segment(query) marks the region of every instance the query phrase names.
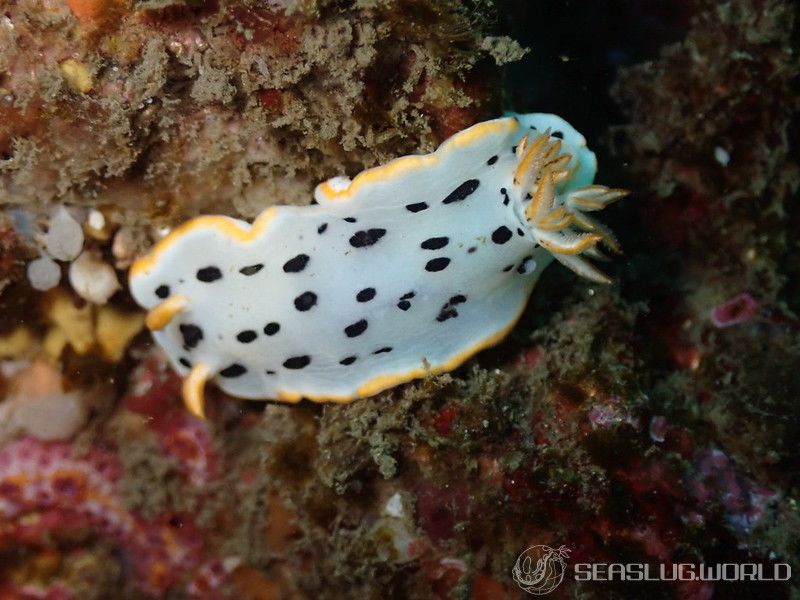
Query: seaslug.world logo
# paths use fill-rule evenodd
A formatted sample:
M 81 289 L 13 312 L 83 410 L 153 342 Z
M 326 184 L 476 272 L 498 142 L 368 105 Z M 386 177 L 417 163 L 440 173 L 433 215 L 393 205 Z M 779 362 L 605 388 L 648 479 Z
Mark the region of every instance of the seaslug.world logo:
M 566 563 L 570 550 L 562 545 L 557 549 L 544 545 L 535 545 L 526 549 L 518 558 L 512 570 L 512 576 L 515 582 L 525 591 L 533 595 L 544 595 L 550 593 L 563 581 L 566 569 Z
M 582 582 L 637 581 L 641 582 L 656 581 L 700 581 L 713 582 L 717 581 L 734 582 L 740 581 L 783 582 L 792 580 L 792 568 L 787 562 L 775 562 L 770 564 L 752 563 L 725 563 L 711 564 L 679 563 L 658 564 L 642 563 L 576 563 L 568 570 L 566 560 L 569 556 L 570 549 L 563 545 L 556 549 L 546 545 L 535 545 L 526 549 L 518 558 L 512 570 L 512 577 L 521 589 L 532 595 L 545 595 L 556 589 L 563 581 L 565 577 Z

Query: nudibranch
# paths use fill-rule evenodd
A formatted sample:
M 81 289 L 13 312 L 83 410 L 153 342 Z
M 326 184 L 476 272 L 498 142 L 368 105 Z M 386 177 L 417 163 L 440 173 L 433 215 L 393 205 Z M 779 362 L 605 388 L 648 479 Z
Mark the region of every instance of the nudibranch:
M 189 410 L 202 416 L 204 384 L 213 378 L 224 391 L 240 398 L 344 402 L 369 396 L 409 380 L 454 369 L 477 352 L 500 341 L 516 323 L 541 272 L 553 258 L 596 283 L 609 281 L 588 259 L 602 257 L 598 244 L 617 251 L 618 245 L 610 231 L 588 215 L 625 195 L 624 191 L 593 184 L 597 161 L 581 135 L 560 117 L 547 114 L 514 115 L 479 123 L 447 139 L 434 153 L 402 157 L 353 177 L 335 177 L 317 186 L 312 206 L 270 206 L 251 224 L 224 216 L 199 216 L 172 231 L 130 269 L 130 287 L 135 300 L 149 311 L 146 323 L 184 380 L 183 396 Z

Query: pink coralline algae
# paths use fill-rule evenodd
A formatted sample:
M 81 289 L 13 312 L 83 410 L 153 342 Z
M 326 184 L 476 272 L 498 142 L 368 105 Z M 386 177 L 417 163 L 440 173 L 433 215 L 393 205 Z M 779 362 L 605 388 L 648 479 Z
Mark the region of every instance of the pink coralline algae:
M 142 591 L 150 596 L 157 597 L 197 575 L 205 582 L 191 581 L 188 588 L 209 588 L 209 584 L 219 585 L 222 576 L 207 577 L 213 572 L 223 573 L 224 569 L 202 568 L 215 562 L 205 562 L 202 552 L 202 537 L 189 519 L 176 515 L 165 515 L 149 521 L 124 505 L 117 489 L 121 474 L 120 466 L 112 454 L 93 448 L 81 457 L 76 456 L 69 445 L 61 443 L 46 443 L 23 437 L 6 445 L 0 451 L 0 540 L 8 540 L 16 544 L 47 545 L 53 532 L 90 530 L 119 545 L 124 567 L 131 570 Z M 44 597 L 70 597 L 49 595 Z
M 725 328 L 749 321 L 757 315 L 759 307 L 759 302 L 750 294 L 745 292 L 714 308 L 711 313 L 711 319 L 715 326 L 719 328 Z
M 159 430 L 159 437 L 162 448 L 166 455 L 174 458 L 181 472 L 195 488 L 201 488 L 210 482 L 217 474 L 217 459 L 208 424 L 200 419 L 191 415 L 179 413 L 165 423 Z
M 51 586 L 44 588 L 32 585 L 24 585 L 16 587 L 9 584 L 0 585 L 0 597 L 4 600 L 74 600 L 75 596 L 67 585 L 62 582 L 57 582 Z
M 134 378 L 136 382 L 130 394 L 124 398 L 123 405 L 128 409 L 148 418 L 148 426 L 156 435 L 162 451 L 166 457 L 173 459 L 175 467 L 195 488 L 200 488 L 215 478 L 218 472 L 218 457 L 211 433 L 209 423 L 186 413 L 177 400 L 180 396 L 180 378 L 167 366 L 162 353 L 154 353 L 137 370 Z

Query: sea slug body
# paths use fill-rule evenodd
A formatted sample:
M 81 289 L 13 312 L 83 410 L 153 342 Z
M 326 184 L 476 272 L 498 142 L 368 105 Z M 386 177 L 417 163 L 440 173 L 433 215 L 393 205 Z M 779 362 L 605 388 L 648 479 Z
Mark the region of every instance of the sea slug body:
M 586 257 L 601 258 L 598 243 L 617 251 L 614 235 L 588 215 L 625 195 L 624 191 L 592 184 L 597 164 L 583 137 L 561 118 L 544 113 L 504 117 L 475 125 L 449 138 L 432 154 L 403 157 L 361 173 L 352 180 L 338 176 L 316 187 L 316 206 L 272 206 L 250 224 L 224 216 L 199 216 L 176 229 L 130 269 L 130 287 L 136 301 L 148 310 L 147 324 L 179 372 L 185 376 L 183 391 L 188 408 L 197 414 L 203 414 L 203 387 L 210 377 L 230 395 L 252 399 L 343 401 L 369 396 L 414 378 L 454 369 L 478 351 L 500 341 L 516 323 L 542 270 L 555 258 L 581 275 L 602 283 L 608 280 Z

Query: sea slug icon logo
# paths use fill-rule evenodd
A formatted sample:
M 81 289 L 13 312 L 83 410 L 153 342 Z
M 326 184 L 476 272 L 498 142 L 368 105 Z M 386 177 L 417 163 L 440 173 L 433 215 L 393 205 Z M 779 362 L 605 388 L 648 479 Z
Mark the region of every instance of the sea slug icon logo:
M 543 545 L 535 545 L 526 549 L 518 558 L 512 570 L 513 579 L 525 591 L 533 595 L 544 595 L 553 591 L 563 580 L 566 568 L 566 560 L 570 550 L 563 545 L 556 549 Z

